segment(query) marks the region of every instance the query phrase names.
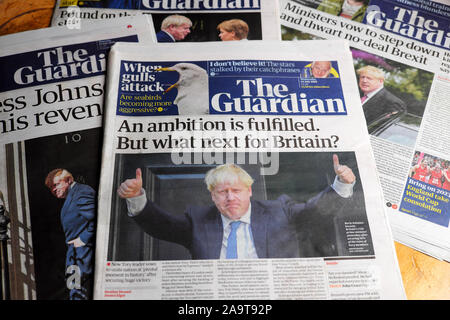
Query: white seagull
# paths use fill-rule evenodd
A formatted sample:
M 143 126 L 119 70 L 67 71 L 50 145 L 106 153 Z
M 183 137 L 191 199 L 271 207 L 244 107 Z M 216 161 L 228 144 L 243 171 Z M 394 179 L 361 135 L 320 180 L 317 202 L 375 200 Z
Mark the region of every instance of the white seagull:
M 208 80 L 207 72 L 202 68 L 194 64 L 188 63 L 179 63 L 171 67 L 157 69 L 156 71 L 175 71 L 179 73 L 179 78 L 177 82 L 165 90 L 165 94 L 177 86 L 178 92 L 174 102 L 178 107 L 179 115 L 196 115 L 207 114 L 209 113 Z

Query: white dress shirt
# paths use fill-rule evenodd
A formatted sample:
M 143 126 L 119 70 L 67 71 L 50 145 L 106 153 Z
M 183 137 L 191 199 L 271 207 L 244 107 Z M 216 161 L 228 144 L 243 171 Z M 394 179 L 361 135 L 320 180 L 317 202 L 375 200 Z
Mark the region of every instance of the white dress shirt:
M 241 223 L 238 227 L 236 231 L 237 247 L 237 254 L 238 259 L 254 259 L 258 258 L 255 247 L 250 225 L 251 219 L 251 203 L 246 213 L 237 221 L 241 221 Z M 220 259 L 226 259 L 226 254 L 227 248 L 228 238 L 231 232 L 231 223 L 236 220 L 232 220 L 222 214 L 221 213 L 221 217 L 223 225 L 223 236 L 221 250 L 220 255 Z

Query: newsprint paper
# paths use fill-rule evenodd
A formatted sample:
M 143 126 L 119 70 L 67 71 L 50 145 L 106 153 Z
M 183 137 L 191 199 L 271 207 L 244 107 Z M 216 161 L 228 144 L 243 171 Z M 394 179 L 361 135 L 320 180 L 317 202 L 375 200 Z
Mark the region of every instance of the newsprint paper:
M 7 215 L 11 220 L 9 227 L 9 294 L 11 299 L 23 300 L 34 299 L 88 299 L 92 297 L 93 268 L 95 245 L 96 205 L 103 133 L 101 128 L 102 124 L 104 84 L 109 49 L 115 41 L 153 43 L 155 35 L 148 31 L 151 23 L 146 16 L 132 19 L 124 18 L 120 20 L 86 24 L 79 30 L 69 30 L 65 27 L 48 28 L 0 37 L 0 196 Z
M 146 15 L 151 15 L 157 35 L 158 42 L 175 42 L 182 41 L 195 42 L 228 40 L 229 32 L 233 32 L 237 40 L 247 39 L 252 40 L 280 40 L 279 24 L 280 25 L 278 0 L 125 0 L 99 0 L 89 1 L 67 0 L 57 0 L 51 23 L 53 27 L 65 25 L 71 28 L 75 28 L 84 21 L 95 21 L 109 19 L 114 19 L 125 16 Z
M 385 203 L 395 240 L 440 259 L 450 261 L 450 94 L 450 34 L 449 30 L 450 7 L 436 2 L 412 0 L 386 0 L 354 1 L 353 12 L 346 1 L 324 0 L 281 0 L 282 36 L 284 40 L 311 39 L 344 39 L 350 42 L 364 112 L 384 195 Z
M 276 42 L 234 42 L 224 43 L 162 44 L 145 46 L 116 43 L 110 54 L 106 99 L 106 123 L 99 197 L 99 211 L 94 299 L 404 299 L 404 293 L 390 231 L 383 208 L 381 191 L 356 86 L 348 44 L 344 41 Z M 314 61 L 330 61 L 336 78 L 312 78 L 301 71 Z

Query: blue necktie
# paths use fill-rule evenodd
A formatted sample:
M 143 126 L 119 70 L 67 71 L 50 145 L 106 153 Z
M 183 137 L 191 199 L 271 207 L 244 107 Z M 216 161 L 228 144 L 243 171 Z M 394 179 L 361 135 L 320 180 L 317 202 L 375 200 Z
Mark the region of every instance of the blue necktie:
M 237 257 L 237 240 L 236 233 L 241 221 L 234 221 L 232 222 L 231 223 L 231 231 L 228 237 L 227 244 L 226 259 L 236 259 Z

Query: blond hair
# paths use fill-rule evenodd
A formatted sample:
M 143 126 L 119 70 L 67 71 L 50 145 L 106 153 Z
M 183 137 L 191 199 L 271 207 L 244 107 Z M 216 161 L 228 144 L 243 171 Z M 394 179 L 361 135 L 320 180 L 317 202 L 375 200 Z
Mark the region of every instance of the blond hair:
M 243 183 L 246 187 L 250 187 L 254 181 L 250 175 L 246 171 L 240 167 L 234 164 L 224 164 L 216 167 L 208 171 L 205 177 L 205 182 L 209 191 L 213 191 L 217 184 L 226 182 L 230 183 L 234 183 L 239 181 Z
M 188 24 L 190 28 L 192 25 L 192 21 L 188 18 L 184 16 L 180 15 L 171 15 L 169 16 L 168 16 L 164 19 L 163 20 L 161 24 L 161 29 L 163 30 L 167 29 L 172 25 L 177 27 L 182 25 L 184 24 Z
M 372 66 L 368 65 L 370 66 L 364 66 L 357 70 L 357 74 L 359 75 L 364 74 L 369 74 L 379 80 L 383 80 L 385 79 L 384 74 L 384 72 L 380 69 L 376 67 Z
M 70 184 L 74 181 L 74 179 L 71 173 L 65 169 L 59 168 L 52 170 L 47 176 L 45 180 L 45 185 L 50 189 L 52 189 L 53 185 L 54 178 L 58 176 L 61 176 L 64 180 Z

